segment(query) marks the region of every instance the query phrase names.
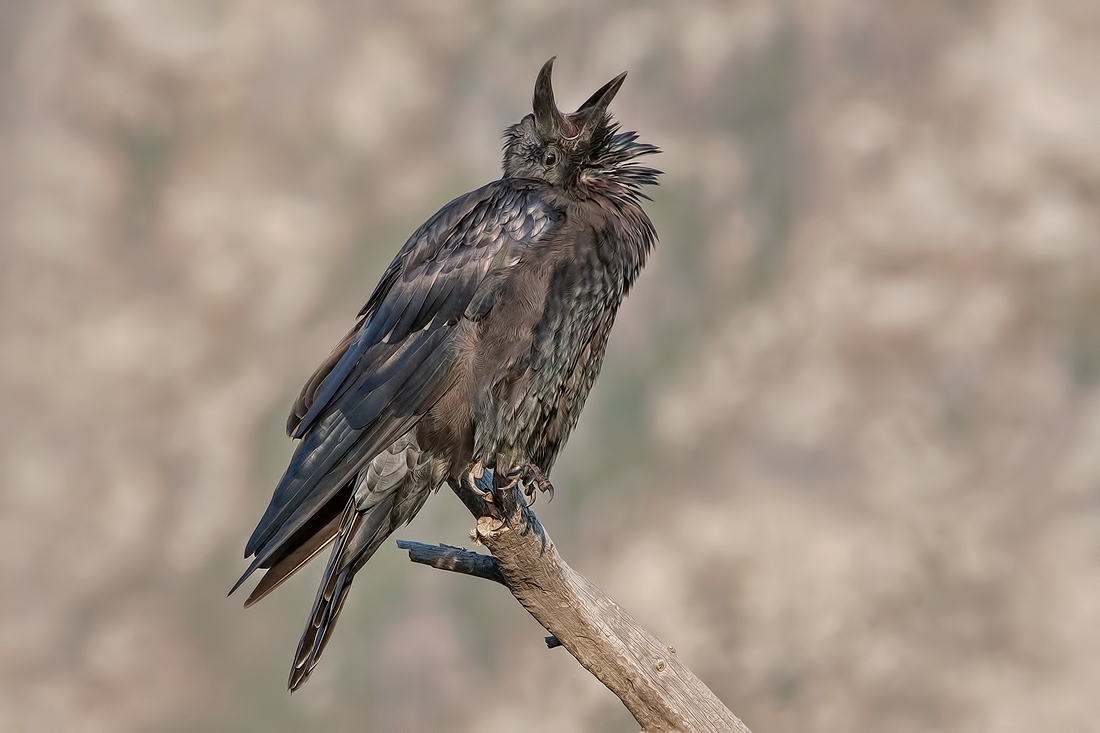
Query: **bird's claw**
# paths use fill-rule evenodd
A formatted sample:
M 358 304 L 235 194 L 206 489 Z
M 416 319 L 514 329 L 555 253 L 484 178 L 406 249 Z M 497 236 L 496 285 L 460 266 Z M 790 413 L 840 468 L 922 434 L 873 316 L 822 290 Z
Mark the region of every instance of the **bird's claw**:
M 527 497 L 529 505 L 534 503 L 536 492 L 543 492 L 548 493 L 549 500 L 553 500 L 554 488 L 550 481 L 539 467 L 531 463 L 524 463 L 511 470 L 506 477 L 510 482 L 505 488 L 510 490 L 520 485 L 523 494 Z
M 483 489 L 478 481 L 483 478 L 485 473 L 484 467 L 479 460 L 469 469 L 468 476 L 471 487 L 480 495 L 483 501 L 492 504 L 496 502 L 493 489 Z

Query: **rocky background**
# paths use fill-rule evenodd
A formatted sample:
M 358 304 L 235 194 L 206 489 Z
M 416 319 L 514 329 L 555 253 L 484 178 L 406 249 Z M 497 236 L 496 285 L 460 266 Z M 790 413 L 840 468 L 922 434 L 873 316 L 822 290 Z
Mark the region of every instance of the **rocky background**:
M 404 237 L 448 199 L 499 175 L 499 131 L 528 111 L 536 70 L 555 53 L 558 99 L 569 109 L 622 69 L 631 73 L 613 108 L 621 120 L 666 151 L 656 163 L 668 172 L 650 207 L 663 241 L 621 314 L 601 381 L 554 475 L 558 498 L 539 512 L 565 557 L 668 643 L 754 731 L 1100 731 L 1100 5 L 1095 0 L 688 2 L 370 2 L 287 0 L 7 0 L 0 12 L 0 732 L 393 731 L 635 731 L 630 715 L 562 650 L 546 651 L 541 630 L 501 588 L 412 565 L 391 544 L 359 576 L 333 643 L 306 689 L 290 697 L 283 683 L 322 568 L 316 565 L 247 613 L 224 594 L 244 566 L 240 552 L 292 450 L 281 425 L 297 388 L 345 330 Z M 472 522 L 452 495 L 439 495 L 400 537 L 461 544 Z

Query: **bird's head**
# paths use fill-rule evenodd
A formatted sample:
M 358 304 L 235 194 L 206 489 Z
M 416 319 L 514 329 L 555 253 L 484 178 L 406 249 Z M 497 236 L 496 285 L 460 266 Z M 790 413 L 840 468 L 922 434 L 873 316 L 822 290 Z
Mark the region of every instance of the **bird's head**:
M 554 58 L 550 58 L 541 68 L 536 81 L 533 100 L 533 112 L 505 131 L 503 166 L 505 177 L 539 179 L 561 187 L 573 186 L 584 174 L 598 174 L 608 163 L 607 154 L 615 143 L 617 127 L 611 120 L 607 108 L 621 86 L 627 74 L 623 72 L 596 91 L 574 113 L 562 113 L 556 105 L 551 80 Z

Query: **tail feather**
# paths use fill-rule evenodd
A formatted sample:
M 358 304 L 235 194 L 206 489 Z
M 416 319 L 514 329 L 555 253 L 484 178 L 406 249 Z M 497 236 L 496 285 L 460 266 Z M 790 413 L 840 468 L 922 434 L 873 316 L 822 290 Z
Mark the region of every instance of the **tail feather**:
M 346 505 L 332 514 L 332 521 L 320 528 L 308 543 L 278 561 L 264 577 L 252 595 L 257 599 L 265 595 L 330 542 L 333 546 L 309 619 L 296 651 L 288 685 L 292 691 L 298 689 L 310 676 L 329 640 L 355 574 L 397 528 L 411 520 L 419 510 L 429 494 L 443 482 L 446 471 L 445 461 L 421 453 L 413 435 L 407 435 L 379 454 L 362 469 L 346 497 Z
M 334 546 L 314 603 L 310 617 L 299 643 L 288 682 L 289 690 L 296 691 L 309 678 L 328 642 L 342 608 L 355 573 L 396 527 L 389 521 L 394 502 L 391 497 L 365 512 L 358 511 L 355 502 L 350 502 L 336 537 Z M 351 562 L 345 557 L 350 541 L 365 534 L 370 537 L 364 542 L 353 543 L 363 547 L 361 556 Z

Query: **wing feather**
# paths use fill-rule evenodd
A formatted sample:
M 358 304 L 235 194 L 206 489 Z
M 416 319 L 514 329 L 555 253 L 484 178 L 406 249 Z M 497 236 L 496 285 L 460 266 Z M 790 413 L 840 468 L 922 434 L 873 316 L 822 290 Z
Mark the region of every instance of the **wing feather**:
M 469 316 L 471 301 L 477 297 L 479 314 L 492 305 L 494 291 L 516 260 L 513 250 L 534 245 L 564 219 L 547 201 L 538 182 L 501 180 L 452 201 L 417 230 L 404 245 L 361 311 L 356 327 L 349 332 L 306 383 L 287 421 L 288 434 L 301 439 L 286 471 L 246 547 L 246 557 L 255 556 L 238 585 L 259 567 L 278 568 L 253 594 L 258 598 L 275 587 L 340 533 L 334 518 L 344 515 L 338 498 L 366 463 L 414 426 L 445 390 L 448 375 L 454 363 L 459 324 Z

